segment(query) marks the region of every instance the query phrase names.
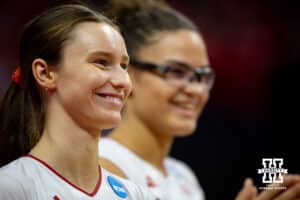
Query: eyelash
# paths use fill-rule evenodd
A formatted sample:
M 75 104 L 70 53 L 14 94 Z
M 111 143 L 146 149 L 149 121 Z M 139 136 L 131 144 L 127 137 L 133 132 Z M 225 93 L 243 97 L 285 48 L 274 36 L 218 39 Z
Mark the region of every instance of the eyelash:
M 108 64 L 107 60 L 101 59 L 97 59 L 99 60 L 95 60 L 94 63 L 101 65 L 106 68 L 108 65 Z
M 109 69 L 110 68 L 109 63 L 107 60 L 103 59 L 98 59 L 100 60 L 96 60 L 93 62 L 99 65 L 101 65 L 101 68 L 105 69 Z M 128 67 L 128 64 L 120 64 L 121 68 L 126 71 L 127 71 Z
M 128 67 L 128 64 L 121 64 L 122 69 L 126 71 L 127 71 Z

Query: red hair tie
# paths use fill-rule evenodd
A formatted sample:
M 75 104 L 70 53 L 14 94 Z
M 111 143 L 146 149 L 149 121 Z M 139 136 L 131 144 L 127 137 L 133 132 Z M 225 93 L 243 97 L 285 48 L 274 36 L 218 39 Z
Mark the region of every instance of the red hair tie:
M 22 79 L 21 75 L 21 71 L 20 67 L 17 67 L 17 68 L 13 73 L 11 77 L 12 81 L 19 85 L 21 84 L 21 77 Z

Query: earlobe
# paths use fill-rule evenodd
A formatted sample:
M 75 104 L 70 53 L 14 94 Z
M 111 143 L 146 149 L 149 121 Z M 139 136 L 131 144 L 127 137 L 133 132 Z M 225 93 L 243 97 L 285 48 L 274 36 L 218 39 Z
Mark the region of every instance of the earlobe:
M 33 75 L 36 81 L 40 87 L 45 89 L 47 91 L 51 91 L 55 90 L 56 86 L 55 81 L 55 74 L 50 68 L 46 61 L 40 58 L 36 58 L 32 63 L 32 69 Z

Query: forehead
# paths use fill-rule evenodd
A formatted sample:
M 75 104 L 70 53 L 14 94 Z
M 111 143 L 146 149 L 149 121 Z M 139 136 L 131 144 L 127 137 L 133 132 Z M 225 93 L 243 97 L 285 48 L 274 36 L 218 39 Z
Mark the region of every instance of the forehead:
M 162 32 L 155 34 L 151 39 L 150 45 L 145 45 L 147 46 L 142 47 L 138 54 L 139 58 L 150 61 L 154 59 L 158 62 L 162 63 L 171 60 L 177 61 L 189 64 L 189 65 L 194 66 L 206 65 L 209 63 L 206 48 L 205 43 L 200 35 L 196 32 L 189 30 L 177 30 L 179 31 Z
M 85 22 L 77 25 L 75 27 L 71 33 L 70 37 L 71 36 L 64 49 L 65 55 L 66 53 L 77 54 L 87 54 L 96 51 L 102 51 L 109 52 L 112 54 L 117 54 L 116 56 L 120 54 L 122 55 L 127 55 L 127 53 L 124 41 L 122 37 L 118 31 L 107 23 L 89 22 Z

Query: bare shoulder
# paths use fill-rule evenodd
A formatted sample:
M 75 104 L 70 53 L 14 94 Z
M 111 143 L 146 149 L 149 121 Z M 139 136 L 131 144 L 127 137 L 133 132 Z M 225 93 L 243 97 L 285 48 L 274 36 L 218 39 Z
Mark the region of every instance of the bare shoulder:
M 102 158 L 101 157 L 99 158 L 101 167 L 102 167 L 112 173 L 118 176 L 123 178 L 128 179 L 127 177 L 121 169 L 109 160 L 108 159 Z

